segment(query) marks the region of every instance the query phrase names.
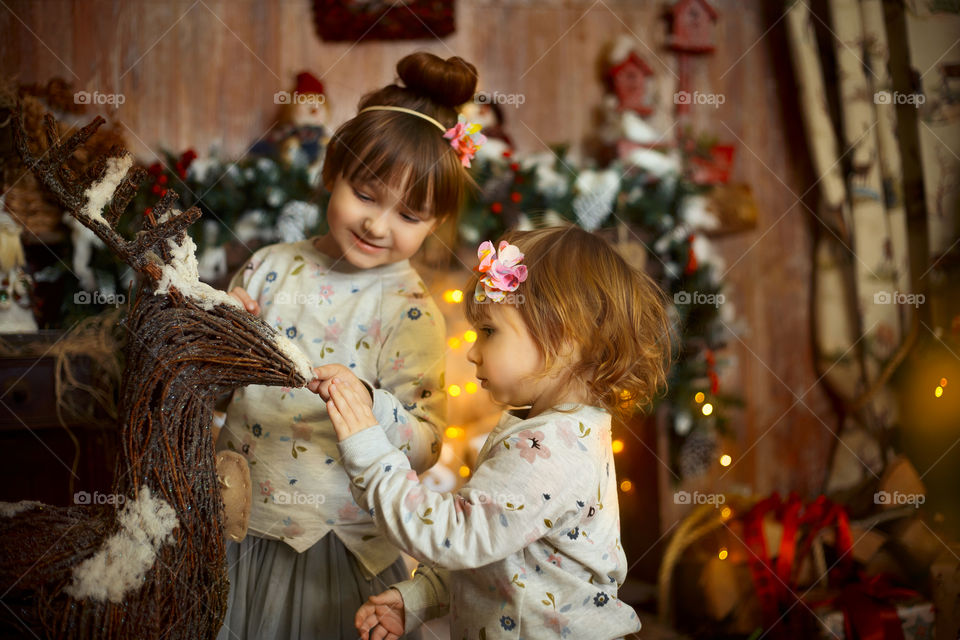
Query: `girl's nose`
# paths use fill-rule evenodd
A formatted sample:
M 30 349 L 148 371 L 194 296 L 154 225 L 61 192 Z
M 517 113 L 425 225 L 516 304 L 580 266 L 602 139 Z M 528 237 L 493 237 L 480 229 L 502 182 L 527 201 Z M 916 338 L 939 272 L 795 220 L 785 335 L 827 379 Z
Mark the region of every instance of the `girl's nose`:
M 386 223 L 387 213 L 379 213 L 365 218 L 362 224 L 363 231 L 370 236 L 379 238 L 385 236 L 386 232 Z
M 475 365 L 479 366 L 480 362 L 479 351 L 478 346 L 476 342 L 474 342 L 473 346 L 469 349 L 466 355 L 469 362 Z

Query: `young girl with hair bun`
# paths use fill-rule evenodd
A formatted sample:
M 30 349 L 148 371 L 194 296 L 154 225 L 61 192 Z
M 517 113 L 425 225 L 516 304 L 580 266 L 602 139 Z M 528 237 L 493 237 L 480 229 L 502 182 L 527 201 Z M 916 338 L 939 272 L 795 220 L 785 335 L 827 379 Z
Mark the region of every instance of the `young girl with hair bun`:
M 465 310 L 479 337 L 467 355 L 485 389 L 500 403 L 525 409 L 507 411 L 485 442 L 470 480 L 454 494 L 429 491 L 390 441 L 384 426 L 353 386 L 334 378 L 328 406 L 355 497 L 362 508 L 373 510 L 378 527 L 390 541 L 422 562 L 414 576 L 371 598 L 357 611 L 355 623 L 363 638 L 392 640 L 417 628 L 422 621 L 450 612 L 451 638 L 520 639 L 560 638 L 602 640 L 637 632 L 641 624 L 634 610 L 616 596 L 629 568 L 620 541 L 617 483 L 611 439 L 611 415 L 628 413 L 638 406 L 649 406 L 666 379 L 671 329 L 663 293 L 648 276 L 633 270 L 607 242 L 575 226 L 507 233 L 496 250 L 489 241 L 480 245 L 478 272 Z
M 414 53 L 398 62 L 399 81 L 362 97 L 357 115 L 339 127 L 330 142 L 321 174 L 330 195 L 327 211 L 328 233 L 305 241 L 270 246 L 256 252 L 231 283 L 231 294 L 297 344 L 315 362 L 317 378 L 304 389 L 251 386 L 234 392 L 216 448 L 242 452 L 249 462 L 254 500 L 246 539 L 228 544 L 227 557 L 231 587 L 221 639 L 355 638 L 353 614 L 368 597 L 407 576 L 398 552 L 376 529 L 369 510 L 353 500 L 326 406 L 331 378 L 336 377 L 382 425 L 384 437 L 412 470 L 425 471 L 438 460 L 444 419 L 444 371 L 445 331 L 442 316 L 409 260 L 441 222 L 456 214 L 471 180 L 465 170 L 483 137 L 459 117 L 456 107 L 472 98 L 478 80 L 474 66 L 458 57 L 443 59 L 428 53 Z

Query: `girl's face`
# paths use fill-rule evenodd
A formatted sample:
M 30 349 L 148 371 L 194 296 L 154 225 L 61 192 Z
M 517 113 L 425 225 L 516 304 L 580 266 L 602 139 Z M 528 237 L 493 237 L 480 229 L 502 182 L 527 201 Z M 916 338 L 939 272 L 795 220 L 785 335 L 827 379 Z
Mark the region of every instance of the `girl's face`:
M 544 371 L 545 361 L 519 312 L 512 305 L 492 303 L 488 315 L 476 328 L 478 338 L 467 354 L 467 359 L 476 366 L 476 377 L 498 402 L 513 406 L 532 406 L 527 417 L 533 417 L 562 400 L 556 394 L 559 387 L 556 377 L 537 377 Z
M 410 258 L 416 253 L 427 236 L 437 225 L 437 218 L 425 218 L 420 214 L 405 207 L 398 192 L 378 182 L 363 184 L 352 183 L 341 175 L 335 180 L 327 210 L 328 233 L 317 240 L 317 247 L 334 258 L 342 258 L 357 268 L 364 269 L 398 262 Z

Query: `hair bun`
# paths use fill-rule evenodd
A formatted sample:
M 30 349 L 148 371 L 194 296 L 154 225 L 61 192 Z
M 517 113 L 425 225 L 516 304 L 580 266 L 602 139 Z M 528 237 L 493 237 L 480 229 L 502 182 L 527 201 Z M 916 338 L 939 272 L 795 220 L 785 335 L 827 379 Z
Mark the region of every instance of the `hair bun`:
M 397 71 L 404 84 L 409 90 L 427 97 L 441 105 L 454 108 L 470 100 L 475 93 L 478 75 L 475 67 L 470 63 L 456 56 L 444 60 L 436 55 L 425 52 L 417 52 L 404 57 L 397 63 Z

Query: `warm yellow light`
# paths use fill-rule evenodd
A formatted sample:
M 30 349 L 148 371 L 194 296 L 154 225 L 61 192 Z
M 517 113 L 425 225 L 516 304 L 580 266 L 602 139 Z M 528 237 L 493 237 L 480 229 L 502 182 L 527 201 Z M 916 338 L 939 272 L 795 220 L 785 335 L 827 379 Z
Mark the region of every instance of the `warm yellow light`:
M 612 442 L 612 449 L 614 454 L 620 453 L 624 448 L 624 441 L 617 439 Z
M 458 303 L 462 302 L 463 298 L 463 292 L 459 289 L 453 291 L 451 296 L 454 303 Z
M 448 303 L 454 303 L 454 290 L 445 290 L 442 296 L 443 300 Z
M 723 507 L 721 511 L 721 515 L 722 519 L 727 520 L 732 516 L 732 509 L 729 507 Z
M 475 393 L 478 389 L 478 385 L 474 382 L 469 382 L 465 384 L 465 389 L 467 393 L 471 394 Z
M 474 330 L 469 330 L 464 333 L 464 340 L 469 343 L 475 342 L 477 338 L 477 334 Z
M 728 550 L 725 548 L 721 548 L 719 552 L 718 556 L 720 560 L 723 560 L 727 559 L 728 555 Z
M 705 399 L 705 394 L 702 392 L 697 392 L 695 395 L 695 400 L 699 405 L 699 403 L 703 403 Z
M 703 405 L 701 410 L 704 416 L 708 416 L 712 414 L 713 410 L 713 405 L 709 403 L 707 403 Z
M 448 339 L 448 346 L 452 349 L 457 349 L 460 345 L 461 343 L 459 338 L 455 337 L 452 337 Z
M 450 385 L 448 388 L 448 392 L 450 396 L 455 397 L 459 396 L 461 393 L 461 388 L 457 385 Z
M 621 400 L 627 401 L 631 399 L 631 394 L 626 390 L 622 390 L 619 395 L 620 395 Z
M 628 492 L 632 491 L 633 485 L 630 480 L 623 480 L 620 484 L 620 489 L 624 492 Z
M 938 386 L 945 387 L 946 387 L 948 382 L 946 378 L 942 378 L 940 381 L 940 385 Z
M 470 476 L 471 473 L 470 468 L 464 465 L 459 468 L 459 474 L 460 476 L 465 478 Z
M 460 427 L 454 426 L 448 426 L 445 431 L 446 437 L 450 439 L 455 439 L 463 437 L 465 433 L 464 429 Z
M 938 386 L 935 390 L 935 397 L 940 398 L 943 394 L 943 390 L 942 386 Z
M 723 454 L 720 458 L 720 464 L 725 467 L 729 466 L 731 464 L 732 460 L 731 456 L 727 454 Z

